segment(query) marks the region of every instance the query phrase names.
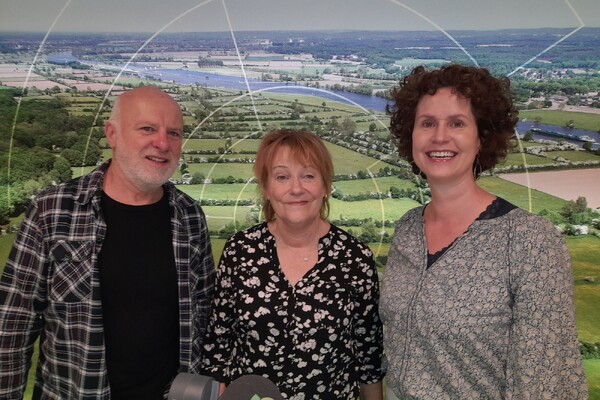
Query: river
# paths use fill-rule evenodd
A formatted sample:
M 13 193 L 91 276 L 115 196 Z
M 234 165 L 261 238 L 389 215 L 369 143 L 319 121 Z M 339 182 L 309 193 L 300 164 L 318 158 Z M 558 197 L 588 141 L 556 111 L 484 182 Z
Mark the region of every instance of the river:
M 197 84 L 202 86 L 245 91 L 249 89 L 253 91 L 261 91 L 308 95 L 314 95 L 325 99 L 339 101 L 349 104 L 357 105 L 366 109 L 381 112 L 385 112 L 387 100 L 377 96 L 370 96 L 342 91 L 335 91 L 278 82 L 266 82 L 255 79 L 246 80 L 237 76 L 230 76 L 184 69 L 151 68 L 130 63 L 128 70 L 135 72 L 141 76 L 150 77 L 164 81 L 187 85 Z M 579 136 L 588 136 L 595 140 L 594 148 L 600 148 L 600 133 L 596 132 L 535 123 L 528 121 L 520 121 L 517 126 L 517 132 L 522 136 L 533 127 L 543 130 L 549 130 L 567 133 Z M 534 134 L 533 137 L 537 139 L 558 140 L 558 138 L 541 134 Z M 581 146 L 584 142 L 566 139 L 560 139 Z

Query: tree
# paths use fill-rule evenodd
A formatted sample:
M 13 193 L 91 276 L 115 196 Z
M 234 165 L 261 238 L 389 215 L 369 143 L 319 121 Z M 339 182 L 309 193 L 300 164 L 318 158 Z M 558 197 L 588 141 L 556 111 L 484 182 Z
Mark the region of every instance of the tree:
M 341 132 L 345 134 L 350 134 L 355 132 L 356 130 L 356 122 L 355 122 L 348 116 L 344 118 L 344 119 L 340 125 L 340 132 Z
M 361 227 L 362 228 L 362 232 L 359 237 L 360 240 L 364 242 L 374 242 L 378 241 L 379 237 L 377 231 L 377 230 L 374 224 L 371 220 L 366 221 L 368 222 L 363 223 Z
M 72 178 L 72 171 L 71 167 L 69 163 L 66 159 L 62 157 L 58 157 L 54 163 L 54 167 L 51 173 L 52 178 L 58 183 L 65 182 Z
M 392 198 L 398 198 L 402 197 L 402 193 L 400 189 L 394 186 L 391 186 L 389 190 L 390 196 Z
M 68 149 L 63 150 L 61 153 L 61 157 L 62 157 L 67 160 L 67 161 L 71 167 L 82 167 L 83 155 L 80 151 L 68 148 Z
M 369 177 L 368 173 L 362 170 L 359 170 L 357 173 L 357 178 L 360 179 L 365 179 L 369 178 Z
M 586 198 L 580 196 L 574 201 L 569 201 L 561 208 L 560 213 L 563 217 L 565 221 L 571 224 L 580 225 L 587 223 L 591 221 L 591 213 L 587 206 L 587 202 Z
M 330 128 L 330 129 L 335 130 L 339 127 L 338 116 L 332 116 L 330 120 L 327 124 Z
M 208 115 L 207 111 L 202 109 L 198 109 L 194 111 L 194 116 L 197 121 L 200 122 L 205 119 Z
M 189 172 L 188 171 L 188 164 L 184 162 L 182 162 L 179 169 L 180 169 L 181 174 Z
M 204 183 L 205 177 L 202 173 L 198 172 L 196 172 L 192 174 L 192 178 L 191 179 L 190 184 L 200 184 Z
M 11 201 L 9 204 L 8 197 L 9 199 L 8 193 L 9 187 L 2 185 L 0 188 L 0 225 L 5 225 L 9 223 L 9 219 L 14 211 L 14 202 L 13 197 L 11 192 Z
M 97 164 L 101 160 L 102 156 L 102 150 L 97 143 L 98 142 L 92 141 L 88 142 L 86 138 L 80 138 L 76 144 L 72 146 L 72 150 L 78 151 L 82 154 L 81 160 L 82 166 L 92 166 Z
M 369 125 L 369 132 L 375 132 L 377 130 L 377 126 L 374 122 Z

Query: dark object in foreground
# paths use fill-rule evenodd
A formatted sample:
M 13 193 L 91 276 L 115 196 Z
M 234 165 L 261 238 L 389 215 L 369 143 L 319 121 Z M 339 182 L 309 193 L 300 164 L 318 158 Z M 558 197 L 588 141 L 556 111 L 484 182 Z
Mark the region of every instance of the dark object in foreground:
M 249 375 L 243 376 L 233 381 L 226 389 L 222 396 L 218 398 L 219 387 L 219 383 L 212 378 L 204 376 L 185 373 L 179 373 L 171 385 L 167 400 L 249 400 L 262 399 L 283 400 L 282 396 L 275 384 L 266 378 L 256 375 Z

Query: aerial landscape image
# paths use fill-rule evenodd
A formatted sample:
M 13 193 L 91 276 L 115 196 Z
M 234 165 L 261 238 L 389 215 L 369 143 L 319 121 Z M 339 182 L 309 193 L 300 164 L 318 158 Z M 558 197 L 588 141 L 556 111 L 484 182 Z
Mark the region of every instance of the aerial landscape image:
M 104 126 L 119 95 L 141 86 L 157 86 L 177 102 L 183 113 L 182 151 L 170 182 L 202 205 L 216 265 L 227 240 L 232 234 L 263 222 L 262 201 L 253 168 L 261 141 L 267 133 L 278 129 L 309 130 L 322 139 L 333 160 L 334 173 L 329 202 L 329 221 L 368 245 L 372 250 L 381 286 L 396 223 L 411 209 L 430 203 L 433 191 L 405 157 L 401 157 L 390 133 L 391 91 L 417 66 L 433 69 L 455 64 L 487 68 L 494 76 L 508 78 L 518 117 L 513 144 L 506 158 L 476 180 L 478 187 L 552 223 L 566 242 L 572 265 L 576 327 L 590 398 L 600 400 L 600 51 L 600 3 L 596 0 L 458 0 L 450 2 L 439 0 L 183 0 L 174 2 L 139 0 L 72 1 L 0 0 L 0 273 L 4 268 L 31 199 L 42 190 L 88 174 L 112 157 Z M 35 345 L 24 398 L 32 399 L 38 349 Z

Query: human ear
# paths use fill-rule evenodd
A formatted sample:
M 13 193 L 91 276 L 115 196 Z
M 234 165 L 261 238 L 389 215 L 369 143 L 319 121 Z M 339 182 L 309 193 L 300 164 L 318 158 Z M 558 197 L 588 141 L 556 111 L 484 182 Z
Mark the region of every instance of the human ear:
M 108 143 L 110 148 L 113 148 L 116 141 L 116 129 L 115 125 L 111 122 L 106 121 L 104 128 L 104 132 Z

